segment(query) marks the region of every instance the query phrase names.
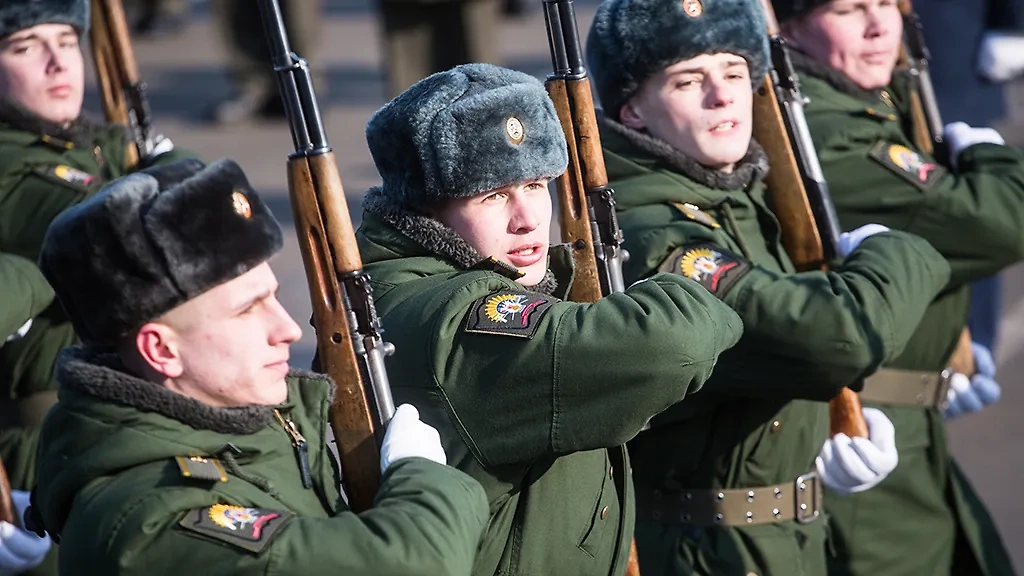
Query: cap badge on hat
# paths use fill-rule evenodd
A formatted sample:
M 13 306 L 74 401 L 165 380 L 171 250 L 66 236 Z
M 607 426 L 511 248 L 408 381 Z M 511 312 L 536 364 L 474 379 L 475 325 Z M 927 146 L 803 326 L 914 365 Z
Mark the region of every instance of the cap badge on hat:
M 508 135 L 514 144 L 519 144 L 524 140 L 525 134 L 525 130 L 521 121 L 514 116 L 509 118 L 506 122 L 505 128 Z
M 692 18 L 696 18 L 701 16 L 704 10 L 701 0 L 683 0 L 682 3 L 683 10 L 685 14 Z
M 234 207 L 235 212 L 246 219 L 251 218 L 252 214 L 250 202 L 243 193 L 235 190 L 232 195 L 233 209 Z

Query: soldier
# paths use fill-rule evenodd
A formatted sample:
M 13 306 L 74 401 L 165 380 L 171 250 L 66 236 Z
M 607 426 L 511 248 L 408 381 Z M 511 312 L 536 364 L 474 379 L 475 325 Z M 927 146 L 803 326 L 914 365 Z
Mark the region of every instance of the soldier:
M 384 56 L 386 61 L 386 73 L 388 97 L 393 98 L 423 78 L 461 64 L 474 62 L 495 63 L 499 57 L 495 36 L 499 33 L 499 12 L 502 7 L 497 0 L 377 0 Z M 505 4 L 514 12 L 517 8 Z
M 811 100 L 805 112 L 844 230 L 872 221 L 920 235 L 948 258 L 953 272 L 949 285 L 931 306 L 904 353 L 867 380 L 861 396 L 865 403 L 881 408 L 895 422 L 901 465 L 873 491 L 846 499 L 825 499 L 831 517 L 835 554 L 829 570 L 836 574 L 884 575 L 923 574 L 1012 574 L 1011 564 L 989 515 L 950 455 L 942 418 L 977 410 L 1000 396 L 988 350 L 975 345 L 976 376 L 948 378 L 945 372 L 968 314 L 969 284 L 996 273 L 1024 257 L 1024 153 L 1005 145 L 996 131 L 955 123 L 944 128 L 949 160 L 936 159 L 919 149 L 912 138 L 907 77 L 894 73 L 902 36 L 902 19 L 896 3 L 889 0 L 819 0 L 798 2 L 775 0 L 776 11 L 794 51 L 805 95 Z
M 0 4 L 0 251 L 35 262 L 47 227 L 56 214 L 94 194 L 104 182 L 127 173 L 125 153 L 128 142 L 125 126 L 96 124 L 81 115 L 84 86 L 84 59 L 80 43 L 89 25 L 89 0 L 6 0 Z M 0 455 L 15 489 L 32 488 L 35 447 L 43 414 L 56 400 L 53 364 L 60 349 L 75 342 L 74 330 L 56 302 L 35 316 L 27 334 L 0 347 Z M 142 165 L 170 160 L 184 155 L 167 139 L 162 139 L 151 157 L 142 159 Z M 20 266 L 30 268 L 23 260 Z
M 48 414 L 40 443 L 39 478 L 29 513 L 60 541 L 61 566 L 66 574 L 151 574 L 155 566 L 193 574 L 349 574 L 468 575 L 488 513 L 482 488 L 468 476 L 448 466 L 436 430 L 420 422 L 415 407 L 400 405 L 385 434 L 381 455 L 382 480 L 374 508 L 358 516 L 348 511 L 339 489 L 339 466 L 327 444 L 327 420 L 334 384 L 325 376 L 288 368 L 289 348 L 302 332 L 274 296 L 279 285 L 267 261 L 282 248 L 282 231 L 237 164 L 227 159 L 205 166 L 196 160 L 184 160 L 123 178 L 56 218 L 46 236 L 39 263 L 84 343 L 63 351 L 57 366 L 61 400 Z
M 587 38 L 587 58 L 604 111 L 600 124 L 606 163 L 630 257 L 624 271 L 627 283 L 664 271 L 696 280 L 740 314 L 745 330 L 738 346 L 724 354 L 704 393 L 653 418 L 650 429 L 628 443 L 637 497 L 637 543 L 643 576 L 666 574 L 825 574 L 827 525 L 819 507 L 821 491 L 842 495 L 865 491 L 884 479 L 898 461 L 892 425 L 880 410 L 864 409 L 870 438 L 829 437 L 829 411 L 826 401 L 901 352 L 928 304 L 949 279 L 949 266 L 923 239 L 875 225 L 864 226 L 840 238 L 839 253 L 845 260 L 830 270 L 797 273 L 780 240 L 780 224 L 773 213 L 763 180 L 769 168 L 764 149 L 752 139 L 753 91 L 763 83 L 768 60 L 766 27 L 759 4 L 746 0 L 607 0 L 600 5 Z
M 270 119 L 285 119 L 284 105 L 280 97 L 264 33 L 260 10 L 253 0 L 216 0 L 212 5 L 219 31 L 226 44 L 234 93 L 231 97 L 215 105 L 210 114 L 214 122 L 229 124 L 257 118 Z M 280 2 L 293 50 L 299 54 L 309 54 L 317 46 L 320 35 L 322 0 L 283 0 Z M 319 88 L 321 95 L 327 90 Z
M 491 506 L 491 520 L 480 546 L 473 574 L 620 576 L 624 573 L 633 530 L 634 507 L 628 460 L 621 446 L 653 416 L 701 387 L 710 374 L 720 353 L 737 342 L 742 327 L 736 315 L 692 280 L 663 274 L 592 304 L 562 301 L 573 281 L 569 246 L 548 246 L 552 207 L 547 182 L 567 169 L 567 145 L 552 104 L 541 83 L 531 76 L 486 64 L 470 64 L 427 77 L 382 108 L 369 121 L 366 138 L 384 184 L 368 192 L 357 237 L 366 272 L 372 277 L 378 311 L 398 352 L 389 365 L 396 399 L 417 405 L 425 421 L 438 428 L 451 462 L 483 483 Z

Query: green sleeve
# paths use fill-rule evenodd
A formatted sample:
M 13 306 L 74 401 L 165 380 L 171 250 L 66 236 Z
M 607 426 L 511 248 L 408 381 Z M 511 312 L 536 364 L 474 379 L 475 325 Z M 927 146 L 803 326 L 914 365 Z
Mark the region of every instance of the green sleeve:
M 88 574 L 151 575 L 154 566 L 174 566 L 177 573 L 251 575 L 282 574 L 335 574 L 351 576 L 404 576 L 470 576 L 477 546 L 489 514 L 484 491 L 476 481 L 455 469 L 420 458 L 410 458 L 395 463 L 385 474 L 373 508 L 358 515 L 347 510 L 333 517 L 289 516 L 260 551 L 252 551 L 183 529 L 177 524 L 189 506 L 204 507 L 217 503 L 215 494 L 194 488 L 153 491 L 144 501 L 124 506 L 124 513 L 115 519 L 103 518 L 99 524 L 112 527 L 109 532 L 92 536 L 86 525 L 88 518 L 70 519 L 79 526 L 66 528 L 61 548 L 61 563 L 90 567 Z
M 29 320 L 44 309 L 53 301 L 54 295 L 52 289 L 37 266 L 28 259 L 10 254 L 0 253 L 0 293 L 3 297 L 0 301 L 0 347 L 7 337 L 13 334 Z
M 429 369 L 465 442 L 484 466 L 530 462 L 540 458 L 620 445 L 635 436 L 651 417 L 699 389 L 709 377 L 720 354 L 738 341 L 743 326 L 736 314 L 693 281 L 664 274 L 592 303 L 552 302 L 530 320 L 534 333 L 530 338 L 467 331 L 475 310 L 492 294 L 523 293 L 522 287 L 494 274 L 488 274 L 447 295 L 436 314 L 429 314 L 436 329 L 428 343 Z M 419 306 L 414 298 L 405 305 Z
M 659 269 L 678 273 L 680 256 L 695 247 L 708 246 L 721 251 L 744 268 L 731 283 L 713 292 L 738 313 L 744 324 L 744 337 L 736 348 L 729 351 L 717 369 L 712 384 L 714 393 L 776 398 L 782 396 L 818 400 L 829 400 L 844 386 L 853 385 L 858 378 L 877 369 L 879 365 L 898 356 L 915 330 L 928 304 L 949 279 L 949 269 L 944 259 L 925 241 L 909 234 L 894 232 L 869 237 L 841 265 L 828 272 L 779 273 L 744 261 L 721 242 L 721 232 L 679 217 L 678 212 L 659 204 L 626 211 L 622 222 L 630 222 L 628 280 L 643 277 Z
M 726 369 L 745 393 L 755 396 L 776 397 L 781 393 L 813 400 L 829 400 L 844 386 L 854 386 L 857 380 L 875 371 L 881 365 L 898 357 L 915 331 L 930 303 L 949 280 L 949 266 L 939 253 L 918 237 L 894 231 L 869 237 L 839 266 L 828 272 L 809 272 L 787 275 L 756 268 L 737 281 L 725 298 L 739 314 L 748 328 L 741 350 L 752 351 L 751 358 L 762 358 L 756 351 L 774 348 L 779 354 L 765 357 L 765 364 L 728 365 Z M 776 385 L 764 387 L 764 374 L 771 374 Z
M 885 130 L 872 119 L 845 119 L 837 114 L 824 114 L 814 120 L 816 126 L 847 124 L 845 129 L 823 127 L 815 136 L 821 163 L 844 230 L 851 230 L 866 223 L 876 223 L 922 236 L 949 260 L 952 273 L 949 287 L 956 288 L 992 274 L 1024 258 L 1024 152 L 1015 147 L 984 144 L 969 147 L 959 155 L 957 173 L 931 162 L 935 176 L 922 183 L 872 157 L 872 151 L 888 142 L 914 150 L 913 144 L 893 130 Z

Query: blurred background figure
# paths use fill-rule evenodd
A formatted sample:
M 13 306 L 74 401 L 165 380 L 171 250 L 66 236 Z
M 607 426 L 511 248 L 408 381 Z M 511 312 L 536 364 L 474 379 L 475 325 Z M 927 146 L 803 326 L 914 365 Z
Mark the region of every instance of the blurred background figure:
M 212 0 L 214 16 L 229 54 L 230 72 L 235 91 L 234 96 L 216 105 L 210 113 L 212 122 L 227 124 L 253 119 L 283 119 L 285 115 L 270 60 L 260 12 L 255 0 Z M 280 0 L 292 51 L 311 61 L 319 43 L 322 0 Z M 317 95 L 322 98 L 326 95 L 325 82 L 316 81 Z
M 416 82 L 436 72 L 446 70 L 460 64 L 475 62 L 498 64 L 498 21 L 501 14 L 519 15 L 525 7 L 521 0 L 377 0 L 379 10 L 387 79 L 388 99 L 395 97 Z
M 176 34 L 184 29 L 189 22 L 191 5 L 189 0 L 132 0 L 126 3 L 125 10 L 131 12 L 129 16 L 132 28 L 132 34 L 139 39 Z
M 927 46 L 931 54 L 930 72 L 944 123 L 963 122 L 975 127 L 992 127 L 1007 116 L 1007 105 L 1004 84 L 1024 72 L 1024 12 L 1024 0 L 915 0 L 913 5 L 922 23 Z M 974 340 L 993 350 L 999 324 L 1002 292 L 1000 278 L 996 276 L 973 285 L 970 326 Z

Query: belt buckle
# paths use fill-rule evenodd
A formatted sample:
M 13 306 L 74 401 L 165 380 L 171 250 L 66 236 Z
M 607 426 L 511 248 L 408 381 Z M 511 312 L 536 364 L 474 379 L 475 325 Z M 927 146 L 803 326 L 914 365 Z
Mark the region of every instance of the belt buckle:
M 948 406 L 948 394 L 951 384 L 951 378 L 954 372 L 951 368 L 946 368 L 941 372 L 939 384 L 937 387 L 935 400 L 933 404 L 939 412 L 943 412 Z
M 794 482 L 794 494 L 795 520 L 801 524 L 807 524 L 816 521 L 820 514 L 823 495 L 820 489 L 820 482 L 816 472 L 812 472 L 799 476 Z M 811 499 L 805 498 L 808 493 Z

